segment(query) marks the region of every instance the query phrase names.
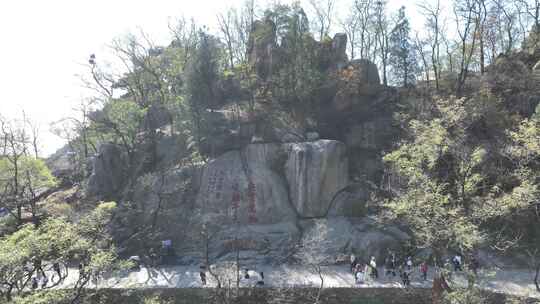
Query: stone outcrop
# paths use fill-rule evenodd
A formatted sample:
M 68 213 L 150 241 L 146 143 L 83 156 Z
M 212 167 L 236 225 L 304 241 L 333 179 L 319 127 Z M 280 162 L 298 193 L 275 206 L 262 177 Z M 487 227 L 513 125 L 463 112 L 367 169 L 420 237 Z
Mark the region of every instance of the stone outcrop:
M 404 241 L 409 239 L 409 235 L 395 226 L 381 225 L 369 218 L 354 219 L 343 217 L 332 217 L 330 218 L 301 221 L 304 231 L 301 243 L 310 242 L 317 242 L 316 248 L 320 248 L 318 254 L 325 257 L 325 262 L 329 264 L 343 262 L 348 262 L 347 258 L 352 251 L 358 256 L 367 259 L 370 255 L 382 260 L 388 249 L 398 249 Z M 319 226 L 314 225 L 318 222 Z
M 272 224 L 295 219 L 296 214 L 288 200 L 288 195 L 286 181 L 280 176 L 279 171 L 280 158 L 285 157 L 281 152 L 281 146 L 277 144 L 252 144 L 243 149 L 228 152 L 208 163 L 203 172 L 201 185 L 197 201 L 197 207 L 206 213 L 211 214 L 213 221 L 225 224 L 239 223 L 244 224 Z
M 133 201 L 120 206 L 123 217 L 117 219 L 114 234 L 123 252 L 133 252 L 142 247 L 159 246 L 159 240 L 154 244 L 146 244 L 136 235 L 144 227 L 152 227 L 161 232 L 160 239 L 170 239 L 184 264 L 200 263 L 201 231 L 205 226 L 211 230 L 212 240 L 208 244 L 212 261 L 234 260 L 238 249 L 241 262 L 245 264 L 293 262 L 294 254 L 303 241 L 312 239 L 314 222 L 322 221 L 328 229 L 324 239 L 325 245 L 320 248 L 330 264 L 337 262 L 350 252 L 380 256 L 389 248 L 396 248 L 408 236 L 395 226 L 384 227 L 365 217 L 365 212 L 352 210 L 364 207 L 363 197 L 357 188 L 348 184 L 348 163 L 345 145 L 339 141 L 327 140 L 317 140 L 310 142 L 275 144 L 249 144 L 242 149 L 227 152 L 205 164 L 143 175 L 137 179 L 133 188 Z M 113 145 L 102 145 L 93 165 L 93 170 L 88 189 L 89 193 L 111 196 L 121 188 L 124 173 L 121 169 L 125 164 L 120 147 Z
M 341 69 L 346 65 L 348 61 L 347 52 L 346 47 L 347 49 L 347 35 L 344 33 L 337 33 L 332 40 L 332 61 L 336 69 Z
M 124 179 L 126 176 L 125 168 L 127 168 L 127 161 L 122 149 L 118 145 L 112 144 L 101 144 L 98 150 L 98 154 L 94 158 L 92 162 L 92 173 L 89 179 L 87 190 L 87 195 L 91 196 L 95 196 L 101 199 L 110 199 L 118 196 L 124 184 Z
M 165 106 L 159 105 L 153 105 L 148 108 L 144 120 L 144 124 L 147 128 L 152 129 L 156 129 L 170 124 L 172 120 L 172 116 Z
M 81 174 L 82 168 L 78 168 L 77 164 L 75 160 L 76 153 L 72 151 L 68 144 L 64 146 L 46 159 L 47 167 L 50 169 L 52 174 L 59 180 L 61 185 L 69 185 L 73 183 L 73 179 L 82 177 Z M 87 161 L 85 165 L 87 170 L 91 170 L 91 164 Z
M 291 144 L 287 145 L 287 159 L 285 173 L 289 187 L 289 192 L 292 203 L 300 217 L 306 218 L 326 216 L 335 194 L 347 185 L 348 179 L 348 169 L 345 145 L 341 142 L 329 140 L 321 140 L 313 142 Z
M 234 261 L 236 257 L 236 250 L 240 250 L 240 260 L 243 265 L 282 263 L 286 262 L 297 244 L 301 236 L 301 232 L 294 223 L 289 221 L 277 224 L 261 225 L 250 225 L 228 226 L 220 230 L 214 238 L 210 250 L 212 260 L 225 260 Z
M 335 194 L 347 185 L 347 158 L 344 144 L 337 141 L 325 140 L 286 144 L 252 144 L 241 150 L 230 151 L 210 162 L 204 170 L 198 197 L 198 208 L 212 214 L 214 219 L 221 223 L 264 224 L 273 224 L 296 219 L 297 215 L 301 218 L 320 217 L 326 216 Z
M 380 80 L 377 67 L 373 62 L 365 59 L 352 60 L 344 69 L 337 71 L 336 78 L 337 85 L 336 92 L 332 102 L 334 109 L 338 111 L 344 111 L 349 109 L 359 103 L 366 103 L 367 100 L 375 99 L 377 95 L 381 91 Z
M 361 217 L 365 216 L 368 212 L 368 207 L 367 203 L 369 199 L 369 188 L 363 183 L 351 183 L 345 188 L 336 195 L 331 207 L 329 210 L 328 216 L 338 216 L 357 217 Z
M 249 38 L 247 54 L 250 62 L 254 65 L 257 73 L 262 79 L 266 79 L 270 74 L 273 63 L 273 57 L 276 47 L 275 40 L 276 42 L 276 25 L 269 19 L 255 21 Z
M 356 80 L 359 82 L 370 85 L 380 85 L 380 80 L 378 70 L 376 64 L 366 59 L 357 59 L 350 62 L 349 66 L 353 68 L 353 69 L 357 75 Z
M 533 67 L 532 72 L 532 76 L 537 85 L 539 85 L 540 87 L 540 61 L 538 61 Z
M 383 227 L 366 217 L 371 188 L 365 186 L 380 170 L 380 153 L 388 137 L 393 135 L 391 99 L 395 94 L 381 85 L 376 65 L 368 60 L 347 60 L 347 34 L 336 34 L 333 39 L 316 40 L 308 35 L 307 42 L 314 52 L 313 65 L 328 79 L 312 102 L 315 112 L 303 121 L 289 105 L 279 103 L 262 90 L 257 92 L 257 108 L 247 111 L 251 94 L 243 89 L 238 79 L 231 77 L 219 83 L 214 108 L 203 112 L 204 118 L 210 127 L 198 150 L 210 160 L 190 168 L 181 161 L 187 157 L 186 138 L 167 129 L 171 119 L 162 108 L 150 109 L 144 124 L 157 131 L 155 141 L 152 145 L 155 161 L 146 174 L 130 182 L 130 189 L 123 189 L 126 177 L 122 169 L 128 167 L 120 148 L 113 145 L 103 145 L 94 163 L 87 193 L 102 198 L 109 198 L 120 192 L 129 198 L 120 206 L 122 214 L 114 230 L 115 236 L 126 252 L 150 246 L 137 239 L 138 232 L 149 226 L 157 231 L 156 238 L 171 240 L 183 263 L 200 263 L 201 231 L 206 231 L 212 237 L 208 244 L 212 261 L 234 260 L 239 249 L 242 264 L 291 262 L 301 243 L 313 238 L 314 223 L 323 222 L 328 228 L 321 253 L 330 256 L 329 263 L 338 261 L 351 252 L 379 256 L 389 248 L 394 248 L 409 237 L 396 227 Z M 255 21 L 249 38 L 246 55 L 256 74 L 262 88 L 279 69 L 287 52 L 287 43 L 277 38 L 276 25 L 269 19 Z M 355 177 L 355 184 L 349 184 L 349 176 Z M 330 138 L 338 140 L 323 140 L 319 138 Z

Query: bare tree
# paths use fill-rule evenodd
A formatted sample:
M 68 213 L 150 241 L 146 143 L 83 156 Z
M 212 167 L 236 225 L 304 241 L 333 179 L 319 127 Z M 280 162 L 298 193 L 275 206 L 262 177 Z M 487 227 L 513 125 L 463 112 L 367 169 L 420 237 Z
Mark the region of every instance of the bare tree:
M 488 13 L 488 8 L 487 6 L 488 0 L 476 0 L 477 4 L 475 14 L 476 23 L 475 27 L 476 31 L 475 36 L 477 36 L 479 45 L 478 47 L 479 55 L 480 71 L 482 75 L 485 73 L 486 60 L 485 55 L 485 30 Z
M 80 75 L 79 77 L 84 87 L 88 89 L 92 92 L 96 93 L 95 99 L 100 101 L 102 105 L 106 103 L 109 99 L 113 97 L 114 91 L 114 85 L 116 81 L 116 77 L 112 74 L 104 70 L 98 59 L 95 54 L 91 54 L 88 59 L 88 63 L 87 66 L 90 72 L 91 79 L 89 79 L 84 75 Z
M 220 12 L 217 16 L 219 30 L 225 43 L 228 55 L 228 61 L 229 69 L 232 69 L 235 63 L 235 56 L 236 52 L 237 44 L 238 43 L 234 34 L 234 25 L 238 23 L 236 20 L 238 17 L 235 9 L 231 8 L 224 14 Z
M 182 49 L 183 62 L 180 66 L 182 73 L 187 66 L 187 65 L 193 54 L 197 44 L 197 34 L 199 29 L 194 20 L 194 19 L 187 20 L 183 17 L 179 17 L 181 18 L 176 19 L 174 23 L 170 22 L 168 26 L 171 33 L 173 37 L 173 45 L 174 47 Z M 174 93 L 180 93 L 179 91 Z
M 494 3 L 501 18 L 499 24 L 499 30 L 505 34 L 506 39 L 502 40 L 506 44 L 503 48 L 505 54 L 509 54 L 515 46 L 516 40 L 516 25 L 518 17 L 518 13 L 515 5 L 511 5 L 508 1 L 502 0 L 493 0 Z
M 24 204 L 21 198 L 24 191 L 24 175 L 22 171 L 22 164 L 23 158 L 27 153 L 27 144 L 28 139 L 24 128 L 17 127 L 14 122 L 11 122 L 6 119 L 0 119 L 0 128 L 1 134 L 4 144 L 4 153 L 2 156 L 11 164 L 11 171 L 8 177 L 7 175 L 6 188 L 3 205 L 10 207 L 11 206 L 15 207 L 16 213 L 9 211 L 16 219 L 19 225 L 22 224 L 23 215 L 22 215 Z
M 486 56 L 486 60 L 491 63 L 495 61 L 496 56 L 500 53 L 500 48 L 501 40 L 498 29 L 500 20 L 499 14 L 496 6 L 492 5 L 488 8 L 488 12 L 485 24 L 483 41 L 484 39 L 484 51 Z
M 371 60 L 373 61 L 374 54 L 376 51 L 375 35 L 374 34 L 374 16 L 373 12 L 374 4 L 374 0 L 355 0 L 355 7 L 357 11 L 357 18 L 358 16 L 360 30 L 358 40 L 359 45 L 360 58 Z
M 220 37 L 224 43 L 228 57 L 227 64 L 231 69 L 236 64 L 246 62 L 247 59 L 246 54 L 249 37 L 253 27 L 253 24 L 256 18 L 256 5 L 255 0 L 246 0 L 239 9 L 234 8 L 230 8 L 224 13 L 219 13 L 217 16 L 218 26 Z
M 335 0 L 309 0 L 309 3 L 314 14 L 315 19 L 314 23 L 316 26 L 320 42 L 329 35 L 332 26 L 334 13 L 335 4 Z
M 474 52 L 476 47 L 477 35 L 475 35 L 477 23 L 475 18 L 478 4 L 475 0 L 455 0 L 453 9 L 455 17 L 457 31 L 459 39 L 460 57 L 459 72 L 456 84 L 456 93 L 459 97 L 462 93 L 464 85 L 469 75 L 469 70 L 472 60 Z
M 315 296 L 314 297 L 314 303 L 320 303 L 321 295 L 325 285 L 324 272 L 324 266 L 328 264 L 331 258 L 326 250 L 329 245 L 328 224 L 325 220 L 315 220 L 310 230 L 306 233 L 299 246 L 296 256 L 300 261 L 302 265 L 307 265 L 318 275 L 320 282 Z
M 426 22 L 425 22 L 427 30 L 428 40 L 431 50 L 431 69 L 432 67 L 435 83 L 436 89 L 438 92 L 440 88 L 441 64 L 441 57 L 440 52 L 441 42 L 441 38 L 440 38 L 443 28 L 444 21 L 441 22 L 441 9 L 440 0 L 438 0 L 432 5 L 426 4 L 424 3 L 419 5 L 419 7 L 426 18 Z
M 419 34 L 417 31 L 415 34 L 414 43 L 414 47 L 420 56 L 420 58 L 422 62 L 422 67 L 425 80 L 428 84 L 429 87 L 430 85 L 430 65 L 428 62 L 428 55 L 425 50 L 425 46 L 429 44 L 428 43 L 425 39 L 420 38 Z
M 533 30 L 538 31 L 540 31 L 540 0 L 516 0 L 515 4 L 518 6 L 518 9 L 521 14 L 526 14 L 532 21 Z
M 389 43 L 390 31 L 389 27 L 390 27 L 386 14 L 386 0 L 377 0 L 375 8 L 375 16 L 376 38 L 379 52 L 379 57 L 382 67 L 382 72 L 383 84 L 386 85 L 388 84 L 387 77 L 387 70 L 390 51 Z
M 16 220 L 18 225 L 23 224 L 23 211 L 30 211 L 32 222 L 37 226 L 39 222 L 36 205 L 37 202 L 51 191 L 46 188 L 51 188 L 55 185 L 54 180 L 46 171 L 42 170 L 42 165 L 39 164 L 40 160 L 34 155 L 37 151 L 37 146 L 38 138 L 33 138 L 38 134 L 33 129 L 34 124 L 23 114 L 22 120 L 10 120 L 0 117 L 0 137 L 3 143 L 2 152 L 0 156 L 0 161 L 4 161 L 2 171 L 0 177 L 0 202 Z
M 38 124 L 29 119 L 24 111 L 23 111 L 22 115 L 23 119 L 22 121 L 23 125 L 23 129 L 28 130 L 29 135 L 28 136 L 28 143 L 31 147 L 33 153 L 36 159 L 39 158 L 39 128 Z
M 533 281 L 535 285 L 537 291 L 540 292 L 540 249 L 536 249 L 532 250 L 526 250 L 526 252 L 528 256 L 529 265 L 534 271 L 535 275 Z
M 347 35 L 349 43 L 349 50 L 350 48 L 349 54 L 352 61 L 356 56 L 357 35 L 360 29 L 359 19 L 357 15 L 358 11 L 354 8 L 349 9 L 349 13 L 345 19 L 340 21 L 341 27 Z

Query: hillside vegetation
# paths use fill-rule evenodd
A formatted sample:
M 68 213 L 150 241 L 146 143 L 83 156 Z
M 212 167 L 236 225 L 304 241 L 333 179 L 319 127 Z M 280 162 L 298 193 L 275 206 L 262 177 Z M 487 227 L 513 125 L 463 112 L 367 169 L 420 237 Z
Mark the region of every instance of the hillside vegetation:
M 56 134 L 66 139 L 66 146 L 47 159 L 39 158 L 37 129 L 25 118 L 15 121 L 0 117 L 0 295 L 8 302 L 37 303 L 41 295 L 28 294 L 33 278 L 44 273 L 44 269 L 60 269 L 58 281 L 49 281 L 48 289 L 60 283 L 64 269 L 79 267 L 80 277 L 72 291 L 48 293 L 47 303 L 78 303 L 95 294 L 85 287 L 106 275 L 121 275 L 134 266 L 128 256 L 149 267 L 165 264 L 206 265 L 210 275 L 218 281 L 215 301 L 231 302 L 230 284 L 238 286 L 241 268 L 288 263 L 305 265 L 319 271 L 326 265 L 347 263 L 351 252 L 367 262 L 373 255 L 381 266 L 390 250 L 440 267 L 450 255 L 461 254 L 471 278 L 469 289 L 450 289 L 434 281 L 434 303 L 492 303 L 474 287 L 473 259 L 485 267 L 527 268 L 537 272 L 534 281 L 539 288 L 540 261 L 540 30 L 538 1 L 456 0 L 451 3 L 455 20 L 440 20 L 440 3 L 425 3 L 418 8 L 426 20 L 425 32 L 413 34 L 405 8 L 389 13 L 385 1 L 350 1 L 350 15 L 338 21 L 335 1 L 310 1 L 304 9 L 300 4 L 259 6 L 253 0 L 218 15 L 218 29 L 214 33 L 192 20 L 180 19 L 170 27 L 172 39 L 167 46 L 157 46 L 143 33 L 114 40 L 111 50 L 124 69 L 112 70 L 97 53 L 89 56 L 85 85 L 96 93 L 91 100 L 82 101 L 76 115 L 52 124 Z M 325 279 L 321 276 L 320 290 L 312 298 L 319 303 Z M 330 34 L 341 23 L 343 33 Z

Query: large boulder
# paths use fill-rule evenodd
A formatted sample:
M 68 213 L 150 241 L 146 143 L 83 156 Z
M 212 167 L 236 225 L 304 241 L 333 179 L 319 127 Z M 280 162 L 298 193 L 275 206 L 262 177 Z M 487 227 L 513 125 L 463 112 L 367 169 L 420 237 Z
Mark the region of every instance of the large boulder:
M 344 33 L 336 33 L 332 41 L 332 66 L 338 69 L 342 68 L 346 65 L 348 61 L 347 50 L 346 51 L 347 45 L 347 35 Z
M 376 64 L 366 59 L 358 59 L 350 61 L 349 66 L 353 68 L 355 74 L 357 75 L 356 78 L 357 81 L 368 85 L 380 85 L 380 80 Z
M 204 111 L 204 117 L 208 125 L 213 127 L 208 130 L 208 133 L 201 146 L 201 152 L 206 155 L 215 156 L 220 155 L 228 151 L 239 149 L 250 142 L 255 132 L 255 125 L 254 118 L 250 119 L 242 118 L 243 114 L 239 115 L 235 111 L 227 109 L 220 110 Z
M 377 67 L 373 62 L 365 59 L 360 59 L 352 61 L 342 69 L 336 72 L 336 93 L 332 102 L 335 110 L 340 111 L 346 111 L 358 103 L 365 103 L 376 98 L 381 91 L 380 80 Z
M 538 95 L 540 92 L 536 76 L 535 71 L 530 69 L 523 61 L 515 56 L 499 55 L 493 64 L 487 67 L 487 71 L 483 78 L 485 86 L 489 88 L 491 92 L 500 97 L 504 106 L 511 112 L 518 113 L 523 116 L 528 117 L 534 112 L 539 99 Z
M 88 182 L 87 190 L 87 195 L 97 197 L 101 199 L 112 199 L 117 197 L 124 184 L 125 176 L 126 178 L 127 159 L 120 146 L 113 144 L 106 143 L 101 145 L 98 150 L 98 154 L 94 158 L 92 164 L 92 172 Z
M 301 236 L 298 227 L 292 222 L 285 222 L 277 224 L 229 226 L 222 228 L 215 236 L 210 244 L 211 260 L 235 261 L 236 257 L 236 251 L 239 251 L 239 257 L 242 265 L 253 265 L 283 263 L 287 262 L 288 258 L 293 251 Z
M 327 216 L 363 217 L 367 214 L 369 205 L 370 193 L 368 186 L 364 183 L 352 183 L 345 188 L 337 194 Z
M 527 90 L 534 83 L 531 83 L 531 72 L 527 66 L 521 60 L 505 55 L 500 55 L 493 64 L 488 67 L 487 70 L 486 76 L 488 84 L 493 91 L 498 92 L 506 90 L 512 90 L 516 92 L 523 90 Z
M 318 140 L 320 141 L 299 143 L 286 144 L 287 150 L 287 158 L 285 170 L 285 175 L 288 183 L 289 195 L 298 215 L 303 218 L 320 217 L 326 216 L 336 193 L 347 185 L 348 181 L 348 164 L 346 154 L 346 148 L 344 144 L 340 142 L 331 140 Z
M 302 218 L 322 217 L 327 214 L 336 193 L 348 184 L 348 167 L 345 144 L 330 140 L 320 140 L 312 142 L 281 144 L 251 144 L 240 150 L 230 151 L 209 162 L 204 169 L 199 194 L 197 199 L 198 207 L 217 221 L 224 224 L 236 222 L 247 224 L 273 224 L 294 219 L 298 216 Z
M 163 168 L 171 167 L 179 163 L 182 159 L 186 157 L 189 152 L 186 147 L 185 137 L 178 134 L 174 134 L 170 135 L 159 132 L 157 136 L 157 140 L 155 146 L 156 159 L 158 167 Z
M 374 149 L 378 147 L 376 142 L 377 138 L 377 134 L 379 130 L 379 121 L 375 120 L 370 121 L 366 121 L 355 125 L 351 127 L 349 131 L 346 135 L 346 142 L 348 146 L 354 147 L 358 147 L 364 149 Z
M 45 160 L 48 168 L 50 169 L 52 174 L 60 181 L 61 185 L 71 185 L 74 180 L 79 180 L 88 176 L 83 176 L 84 169 L 91 170 L 90 161 L 86 161 L 85 163 L 81 165 L 76 158 L 77 153 L 72 150 L 69 145 L 65 145 L 50 156 Z
M 246 224 L 273 224 L 296 219 L 296 214 L 289 202 L 285 180 L 279 175 L 279 169 L 282 165 L 285 156 L 282 152 L 282 147 L 277 144 L 251 144 L 241 150 L 230 151 L 209 162 L 204 169 L 197 201 L 197 205 L 200 210 L 215 222 L 225 224 L 237 223 Z
M 123 215 L 115 218 L 114 226 L 112 233 L 116 241 L 121 245 L 121 249 L 136 253 L 143 248 L 160 247 L 160 240 L 169 239 L 173 241 L 173 246 L 180 244 L 185 240 L 193 213 L 195 198 L 199 188 L 199 182 L 203 166 L 197 165 L 173 168 L 145 174 L 137 178 L 132 187 L 130 199 L 122 202 L 119 206 L 119 214 Z M 148 235 L 139 233 L 152 226 L 156 232 L 148 240 Z
M 532 71 L 532 77 L 538 86 L 539 83 L 540 85 L 540 60 L 533 66 Z
M 172 116 L 165 106 L 161 105 L 153 104 L 148 109 L 145 116 L 144 121 L 145 126 L 149 129 L 157 129 L 170 124 L 172 121 Z
M 301 247 L 317 249 L 312 254 L 323 257 L 326 263 L 331 264 L 339 262 L 343 262 L 343 257 L 353 253 L 367 260 L 369 257 L 374 256 L 377 260 L 382 261 L 388 249 L 399 249 L 402 244 L 410 238 L 408 234 L 404 232 L 396 226 L 379 224 L 374 220 L 369 218 L 353 219 L 342 217 L 333 217 L 324 219 L 306 220 L 301 222 L 304 231 L 301 242 Z M 316 242 L 315 246 L 308 244 Z
M 267 19 L 255 21 L 251 30 L 248 42 L 248 48 L 247 53 L 249 61 L 255 68 L 258 76 L 265 80 L 269 76 L 272 69 L 272 65 L 274 64 L 273 59 L 276 48 L 276 26 L 273 21 L 268 18 Z

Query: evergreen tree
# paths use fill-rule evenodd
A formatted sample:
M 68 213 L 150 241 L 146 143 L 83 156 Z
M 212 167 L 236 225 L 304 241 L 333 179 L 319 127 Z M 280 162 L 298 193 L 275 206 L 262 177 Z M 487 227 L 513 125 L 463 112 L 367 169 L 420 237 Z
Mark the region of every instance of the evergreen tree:
M 188 65 L 185 77 L 186 79 L 186 86 L 185 95 L 191 116 L 190 121 L 190 129 L 193 131 L 192 136 L 200 151 L 202 147 L 207 139 L 208 127 L 205 112 L 209 109 L 213 109 L 217 108 L 218 104 L 217 90 L 220 73 L 220 64 L 221 50 L 219 42 L 216 38 L 201 30 L 199 33 L 197 45 L 192 58 Z
M 412 41 L 410 35 L 410 24 L 408 18 L 405 13 L 405 8 L 403 5 L 399 10 L 396 23 L 390 35 L 390 39 L 389 43 L 390 49 L 390 55 L 389 62 L 393 70 L 393 81 L 397 84 L 401 83 L 405 87 L 411 86 L 415 83 L 417 74 L 419 70 L 418 64 Z

